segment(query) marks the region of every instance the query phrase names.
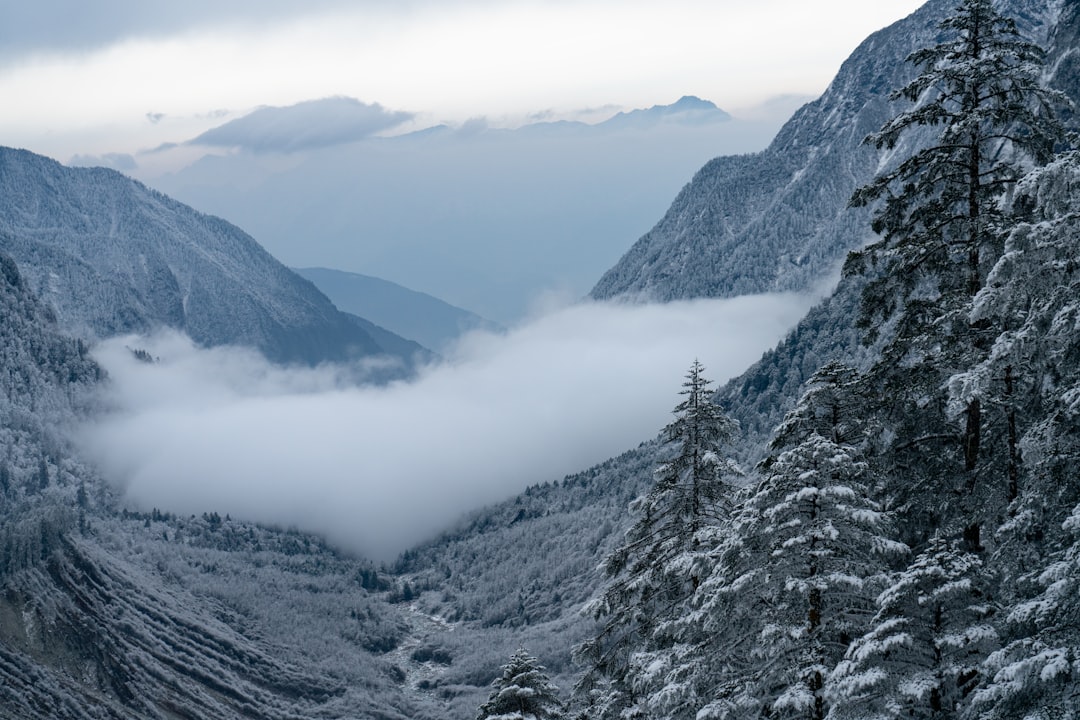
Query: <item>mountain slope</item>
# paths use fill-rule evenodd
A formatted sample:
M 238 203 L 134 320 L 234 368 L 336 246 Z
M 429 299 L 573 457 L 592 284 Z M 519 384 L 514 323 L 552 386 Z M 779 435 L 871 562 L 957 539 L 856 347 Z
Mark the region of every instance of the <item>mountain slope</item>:
M 663 301 L 701 297 L 724 297 L 752 293 L 807 289 L 831 273 L 848 252 L 871 238 L 868 209 L 847 209 L 852 190 L 866 183 L 889 157 L 906 157 L 927 133 L 908 136 L 892 155 L 882 159 L 877 151 L 863 144 L 863 139 L 896 113 L 887 96 L 911 77 L 912 68 L 903 60 L 914 50 L 932 43 L 939 20 L 955 5 L 954 0 L 930 0 L 912 15 L 870 36 L 849 56 L 824 94 L 795 113 L 766 150 L 752 155 L 719 157 L 707 163 L 678 195 L 662 220 L 601 277 L 591 292 L 594 299 L 609 299 L 620 295 Z M 1056 5 L 1023 0 L 1007 0 L 1003 12 L 1019 18 L 1022 30 L 1044 42 L 1056 18 Z
M 295 272 L 313 283 L 341 310 L 361 316 L 398 335 L 415 341 L 438 352 L 443 350 L 464 333 L 476 329 L 495 331 L 499 329 L 497 325 L 466 310 L 453 306 L 425 293 L 417 292 L 388 281 L 360 274 L 324 268 L 298 268 Z
M 62 327 L 76 334 L 90 337 L 149 331 L 160 325 L 180 329 L 203 345 L 237 344 L 256 347 L 275 361 L 311 363 L 380 354 L 383 350 L 368 334 L 346 317 L 312 286 L 279 263 L 246 234 L 221 219 L 201 214 L 118 173 L 101 168 L 73 169 L 25 151 L 0 149 L 0 249 L 15 259 L 32 290 L 55 308 Z
M 387 654 L 405 640 L 409 629 L 401 610 L 387 602 L 385 582 L 367 561 L 342 556 L 314 537 L 236 522 L 213 513 L 188 518 L 120 509 L 110 488 L 79 460 L 64 430 L 85 419 L 103 375 L 81 341 L 62 334 L 50 309 L 35 297 L 13 261 L 0 253 L 0 717 L 27 720 L 231 719 L 241 717 L 287 720 L 352 717 L 397 720 L 440 717 L 442 704 L 403 693 L 401 661 Z
M 650 442 L 627 454 L 560 482 L 532 488 L 522 496 L 475 514 L 456 531 L 405 555 L 401 567 L 421 579 L 448 578 L 436 584 L 443 594 L 424 595 L 420 601 L 440 613 L 474 624 L 472 632 L 509 644 L 516 640 L 533 642 L 547 665 L 555 669 L 565 690 L 575 674 L 566 664 L 565 648 L 587 631 L 588 622 L 577 616 L 583 586 L 599 587 L 601 573 L 595 568 L 628 526 L 627 501 L 649 486 L 652 471 L 661 461 L 658 444 Z M 758 462 L 775 427 L 798 398 L 804 382 L 823 364 L 836 359 L 865 369 L 875 356 L 875 347 L 864 347 L 852 323 L 861 297 L 862 279 L 842 279 L 835 293 L 809 313 L 786 339 L 718 393 L 719 402 L 742 424 L 742 434 L 732 452 L 746 469 Z M 690 269 L 698 251 L 682 245 L 687 260 L 681 269 L 665 279 L 675 296 L 695 296 L 694 278 L 709 278 L 715 287 L 732 287 L 753 279 L 740 278 L 723 258 L 718 259 L 711 278 L 705 268 Z M 726 191 L 740 194 L 741 201 L 763 207 L 771 200 L 772 185 L 765 181 L 747 188 L 734 183 Z M 1054 27 L 1056 40 L 1050 52 L 1072 56 L 1061 47 L 1080 20 L 1080 13 L 1065 13 L 1061 25 L 1043 24 L 1043 33 Z M 478 658 L 465 656 L 439 680 L 460 691 L 467 666 L 483 666 Z M 688 223 L 710 213 L 708 192 L 698 187 L 702 195 L 683 218 L 667 217 L 675 226 L 682 219 Z M 761 157 L 724 158 L 731 167 L 741 167 L 749 183 Z M 906 51 L 897 39 L 894 57 L 867 57 L 885 73 L 889 61 L 900 66 Z M 548 553 L 549 563 L 534 562 L 537 548 L 556 539 L 566 546 Z M 938 14 L 919 20 L 925 28 L 934 25 L 951 3 L 937 3 Z M 1032 10 L 1026 17 L 1044 24 L 1046 17 Z M 788 134 L 809 133 L 808 128 L 789 127 Z M 564 633 L 561 646 L 550 634 L 554 632 Z M 1022 12 L 1035 4 L 1024 2 L 1016 4 Z M 784 163 L 779 153 L 770 162 Z M 854 134 L 839 126 L 840 133 Z

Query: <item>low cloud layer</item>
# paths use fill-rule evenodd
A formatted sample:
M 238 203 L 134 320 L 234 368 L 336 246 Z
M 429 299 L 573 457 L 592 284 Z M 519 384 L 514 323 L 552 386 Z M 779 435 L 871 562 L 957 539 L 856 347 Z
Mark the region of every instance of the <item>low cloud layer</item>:
M 108 153 L 103 155 L 87 155 L 81 154 L 73 156 L 68 164 L 74 167 L 104 167 L 123 172 L 131 172 L 138 167 L 136 160 L 132 155 L 120 153 Z
M 377 103 L 369 104 L 348 97 L 334 97 L 300 103 L 287 107 L 265 107 L 199 135 L 190 144 L 206 146 L 240 148 L 256 152 L 294 152 L 333 146 L 358 141 L 382 131 L 401 125 L 414 117 L 412 113 L 388 110 Z
M 504 335 L 477 333 L 465 339 L 449 361 L 426 369 L 417 380 L 382 388 L 350 387 L 340 369 L 282 370 L 249 352 L 235 349 L 199 350 L 177 335 L 117 340 L 103 344 L 96 353 L 112 377 L 110 400 L 116 410 L 81 433 L 85 448 L 136 505 L 187 514 L 215 511 L 262 522 L 300 526 L 371 557 L 387 559 L 451 525 L 463 512 L 510 496 L 535 483 L 558 479 L 619 453 L 656 434 L 669 421 L 686 369 L 696 357 L 706 365 L 708 377 L 720 382 L 744 370 L 803 316 L 812 299 L 804 296 L 772 295 L 660 305 L 583 304 L 554 311 Z M 161 360 L 153 365 L 137 361 L 127 347 L 144 347 Z

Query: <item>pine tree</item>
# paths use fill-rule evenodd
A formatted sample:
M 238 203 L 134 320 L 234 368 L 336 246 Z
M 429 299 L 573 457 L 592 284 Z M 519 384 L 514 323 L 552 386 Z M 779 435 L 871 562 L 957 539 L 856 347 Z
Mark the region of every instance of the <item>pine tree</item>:
M 807 382 L 802 397 L 775 430 L 770 446 L 774 454 L 793 447 L 815 435 L 828 439 L 837 444 L 857 446 L 864 443 L 867 430 L 861 414 L 866 403 L 858 397 L 860 376 L 854 368 L 838 362 L 831 362 L 818 369 Z M 765 459 L 766 469 L 771 460 Z
M 758 466 L 764 478 L 735 514 L 725 530 L 717 533 L 711 552 L 712 569 L 688 605 L 688 611 L 667 625 L 677 644 L 645 656 L 641 665 L 655 674 L 650 694 L 641 701 L 651 717 L 722 719 L 766 717 L 822 718 L 827 710 L 823 689 L 826 675 L 841 658 L 849 640 L 862 632 L 872 614 L 877 585 L 906 547 L 892 539 L 892 520 L 871 497 L 867 465 L 855 445 L 861 438 L 853 393 L 856 371 L 832 363 L 815 374 L 802 398 L 777 430 L 772 455 Z
M 672 538 L 680 548 L 692 547 L 698 544 L 697 536 L 706 523 L 724 520 L 730 515 L 732 489 L 726 479 L 739 474 L 738 466 L 721 454 L 738 430 L 738 424 L 724 413 L 712 400 L 712 383 L 703 376 L 704 367 L 696 359 L 687 374 L 681 393 L 687 397 L 672 411 L 677 418 L 663 430 L 667 440 L 678 448 L 678 453 L 673 459 L 659 467 L 656 474 L 656 485 L 646 501 L 656 527 Z
M 856 439 L 855 418 L 845 415 L 842 408 L 851 407 L 855 372 L 834 363 L 813 376 L 806 393 L 778 430 L 772 446 L 778 453 L 761 464 L 766 475 L 743 512 L 740 531 L 753 559 L 749 564 L 750 590 L 762 598 L 759 640 L 754 652 L 758 665 L 750 679 L 764 714 L 771 718 L 802 718 L 822 720 L 829 711 L 824 680 L 843 655 L 849 643 L 865 629 L 873 612 L 873 600 L 891 564 L 906 554 L 907 547 L 894 539 L 892 519 L 873 498 L 868 466 L 857 446 L 847 443 Z
M 860 206 L 884 199 L 873 220 L 873 229 L 883 237 L 868 249 L 868 255 L 892 254 L 900 263 L 897 275 L 933 273 L 941 283 L 940 291 L 974 296 L 995 257 L 1004 221 L 997 200 L 1025 174 L 1025 161 L 1046 162 L 1063 134 L 1051 111 L 1055 104 L 1066 102 L 1063 95 L 1045 89 L 1040 83 L 1043 50 L 1020 36 L 1014 21 L 999 14 L 989 0 L 963 0 L 939 26 L 948 39 L 910 55 L 907 61 L 922 69 L 921 74 L 891 97 L 917 103 L 913 109 L 900 113 L 866 141 L 880 148 L 895 149 L 903 133 L 917 126 L 943 127 L 937 141 L 880 175 L 853 195 L 851 205 Z M 913 284 L 914 278 L 896 277 L 896 281 Z
M 934 142 L 887 170 L 852 196 L 852 206 L 879 203 L 872 224 L 880 239 L 848 259 L 847 274 L 874 274 L 865 291 L 860 322 L 873 343 L 883 327 L 891 336 L 870 378 L 890 403 L 879 415 L 892 437 L 893 465 L 919 463 L 923 486 L 905 489 L 906 483 L 894 482 L 891 489 L 909 499 L 930 493 L 945 501 L 942 508 L 923 508 L 929 522 L 916 533 L 928 534 L 939 524 L 966 518 L 965 536 L 973 550 L 981 547 L 980 528 L 986 515 L 1000 512 L 1009 491 L 1005 483 L 983 482 L 998 459 L 987 460 L 987 436 L 1001 437 L 1006 429 L 988 425 L 983 398 L 972 393 L 964 404 L 950 403 L 942 390 L 949 377 L 984 360 L 995 335 L 993 326 L 970 320 L 971 303 L 1002 252 L 1003 239 L 1014 220 L 1006 216 L 1001 201 L 1032 164 L 1046 162 L 1063 134 L 1053 115 L 1053 107 L 1065 99 L 1039 85 L 1043 50 L 1019 36 L 1015 22 L 998 14 L 989 0 L 963 0 L 941 25 L 944 41 L 908 56 L 921 73 L 892 97 L 916 103 L 913 108 L 897 115 L 866 141 L 894 151 L 905 134 L 917 127 L 942 128 Z
M 738 472 L 737 466 L 722 454 L 739 426 L 711 401 L 710 381 L 704 378 L 702 365 L 696 360 L 688 372 L 681 393 L 686 398 L 674 408 L 675 420 L 662 431 L 670 458 L 656 469 L 656 481 L 650 492 L 630 505 L 638 520 L 627 532 L 624 543 L 606 558 L 604 570 L 609 582 L 603 593 L 587 605 L 584 611 L 603 623 L 597 636 L 575 648 L 575 656 L 587 666 L 577 691 L 588 693 L 596 717 L 614 716 L 634 707 L 643 690 L 634 676 L 650 652 L 667 651 L 674 640 L 662 631 L 667 622 L 681 614 L 686 602 L 708 573 L 710 533 L 730 515 L 732 488 L 727 479 Z
M 1026 555 L 1016 544 L 1032 534 L 1047 534 L 1053 542 L 1068 509 L 1080 502 L 1080 482 L 1073 471 L 1080 461 L 1080 433 L 1075 422 L 1077 395 L 1080 390 L 1080 343 L 1074 330 L 1080 317 L 1080 196 L 1080 152 L 1067 152 L 1046 167 L 1033 171 L 1019 184 L 1015 201 L 1027 217 L 1009 234 L 1004 253 L 973 303 L 971 321 L 988 323 L 999 331 L 985 360 L 949 379 L 950 396 L 955 403 L 967 403 L 972 396 L 980 397 L 997 412 L 1007 430 L 1003 455 L 1006 461 L 1000 471 L 1007 479 L 1011 519 L 1006 533 L 1014 542 L 1010 552 L 1015 556 Z
M 565 717 L 564 705 L 558 696 L 558 688 L 552 684 L 541 665 L 523 649 L 519 648 L 502 668 L 502 675 L 492 683 L 492 691 L 487 701 L 478 710 L 477 720 L 560 720 Z
M 1080 153 L 1070 152 L 1031 174 L 1019 185 L 1016 202 L 1028 210 L 1027 221 L 1017 226 L 1008 239 L 1006 251 L 977 298 L 972 315 L 989 318 L 1002 329 L 986 362 L 955 378 L 952 391 L 961 396 L 972 391 L 993 398 L 1016 424 L 1017 484 L 1008 522 L 1000 531 L 1001 542 L 994 560 L 1006 575 L 1005 598 L 1010 601 L 1007 645 L 988 659 L 987 670 L 993 678 L 976 696 L 981 717 L 1003 720 L 1016 717 L 1051 718 L 1080 715 L 1080 662 L 1080 602 L 1080 480 L 1075 472 L 1080 463 L 1080 338 L 1076 331 L 1080 313 Z M 1013 378 L 1013 392 L 1004 392 L 1002 378 Z
M 981 558 L 937 534 L 908 568 L 894 576 L 889 586 L 877 599 L 878 610 L 872 629 L 854 642 L 831 676 L 827 693 L 832 703 L 829 720 L 899 720 L 903 718 L 957 718 L 981 678 L 980 662 L 997 648 L 998 634 L 991 621 L 995 608 L 988 591 L 988 583 Z
M 1063 529 L 1072 536 L 1073 541 L 1066 551 L 1039 573 L 1038 581 L 1044 590 L 1030 601 L 1019 603 L 1009 614 L 1009 623 L 1018 636 L 1000 651 L 990 655 L 984 667 L 993 677 L 974 697 L 979 716 L 988 720 L 1009 720 L 1016 718 L 1043 720 L 1080 717 L 1080 504 L 1063 524 Z

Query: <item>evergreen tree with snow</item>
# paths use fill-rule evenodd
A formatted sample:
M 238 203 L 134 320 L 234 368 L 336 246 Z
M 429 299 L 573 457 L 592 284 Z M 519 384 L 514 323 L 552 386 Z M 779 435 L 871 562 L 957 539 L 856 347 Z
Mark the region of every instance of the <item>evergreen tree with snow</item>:
M 750 555 L 746 584 L 761 601 L 758 642 L 753 652 L 757 667 L 749 678 L 764 717 L 823 720 L 829 709 L 824 682 L 853 639 L 863 632 L 873 614 L 873 602 L 894 562 L 905 557 L 908 548 L 896 540 L 893 520 L 873 498 L 872 478 L 857 442 L 857 419 L 843 414 L 843 407 L 850 407 L 856 376 L 852 369 L 831 363 L 814 376 L 800 402 L 781 425 L 773 442 L 775 454 L 762 463 L 763 480 L 741 514 L 740 533 Z
M 994 719 L 1071 717 L 1080 714 L 1080 628 L 1080 476 L 1080 368 L 1080 246 L 1080 154 L 1074 151 L 1031 173 L 1019 186 L 1015 203 L 1027 209 L 1027 218 L 1010 233 L 1004 253 L 976 300 L 972 316 L 991 321 L 1002 329 L 986 361 L 953 379 L 952 391 L 961 398 L 972 392 L 992 399 L 1010 419 L 1010 447 L 1015 446 L 1017 472 L 1009 478 L 1014 487 L 1009 519 L 1001 529 L 995 563 L 1004 572 L 1002 595 L 1010 604 L 1004 649 L 990 656 L 985 669 L 992 677 L 975 699 L 981 716 Z
M 644 515 L 649 518 L 651 527 L 641 526 L 644 536 L 671 537 L 673 549 L 693 548 L 699 544 L 698 533 L 707 525 L 728 519 L 732 507 L 730 478 L 741 473 L 735 463 L 722 454 L 734 438 L 739 426 L 712 399 L 712 382 L 704 377 L 702 364 L 695 360 L 688 372 L 681 393 L 686 398 L 673 409 L 675 420 L 664 429 L 663 434 L 672 448 L 678 450 L 673 458 L 659 466 L 656 472 L 656 484 L 643 503 Z
M 834 718 L 955 717 L 970 710 L 977 687 L 986 682 L 991 670 L 981 665 L 1003 640 L 999 606 L 1026 564 L 1014 540 L 1023 534 L 1017 515 L 1025 472 L 1024 441 L 1040 414 L 1040 377 L 1017 354 L 1028 342 L 1009 334 L 1032 309 L 1004 308 L 1043 284 L 1035 282 L 1010 301 L 998 290 L 1013 263 L 1018 229 L 1031 213 L 1030 205 L 1010 201 L 1032 169 L 1049 161 L 1064 136 L 1052 113 L 1065 100 L 1039 84 L 1043 52 L 1020 36 L 1013 21 L 1000 15 L 989 0 L 963 0 L 941 26 L 943 41 L 909 56 L 922 73 L 893 97 L 916 103 L 867 139 L 879 148 L 897 149 L 903 136 L 918 127 L 941 128 L 934 143 L 887 169 L 852 197 L 852 205 L 878 203 L 872 226 L 881 239 L 850 257 L 845 272 L 869 274 L 860 320 L 870 342 L 880 342 L 882 356 L 866 375 L 864 397 L 876 391 L 882 402 L 864 415 L 872 430 L 869 459 L 885 490 L 884 500 L 903 511 L 903 538 L 919 552 L 918 559 L 879 596 L 875 626 L 854 643 L 828 683 Z M 1013 532 L 995 532 L 1002 523 L 1015 525 Z
M 800 401 L 776 431 L 772 455 L 757 468 L 765 476 L 724 529 L 716 533 L 711 552 L 711 572 L 698 589 L 684 614 L 661 628 L 678 642 L 642 656 L 636 680 L 648 679 L 648 693 L 638 699 L 650 717 L 732 720 L 739 718 L 823 718 L 828 708 L 823 690 L 827 674 L 842 657 L 849 641 L 863 632 L 873 612 L 873 602 L 883 578 L 908 548 L 893 539 L 893 521 L 873 499 L 867 465 L 856 446 L 862 437 L 852 395 L 858 376 L 853 369 L 832 363 L 816 373 Z
M 1037 580 L 1043 591 L 1031 600 L 1019 603 L 1008 613 L 1009 629 L 1016 636 L 1003 648 L 988 657 L 983 669 L 991 676 L 973 699 L 980 718 L 988 720 L 1010 720 L 1017 718 L 1040 720 L 1080 717 L 1080 504 L 1061 526 L 1071 537 L 1072 543 L 1038 574 Z
M 656 469 L 653 489 L 633 502 L 630 509 L 638 518 L 627 532 L 624 543 L 608 556 L 603 567 L 609 584 L 583 611 L 602 623 L 597 636 L 575 648 L 575 656 L 587 667 L 577 689 L 590 697 L 588 701 L 597 717 L 610 717 L 634 711 L 640 691 L 635 691 L 635 668 L 641 667 L 643 657 L 674 642 L 661 630 L 667 622 L 681 614 L 686 602 L 709 571 L 709 536 L 729 516 L 733 491 L 728 479 L 739 472 L 735 463 L 725 457 L 725 449 L 739 427 L 712 400 L 711 382 L 705 378 L 703 366 L 695 360 L 687 374 L 681 393 L 685 397 L 673 411 L 676 419 L 663 430 L 668 458 Z
M 770 448 L 775 452 L 793 447 L 815 435 L 829 439 L 839 445 L 860 445 L 864 443 L 867 429 L 862 415 L 866 401 L 858 397 L 860 376 L 854 368 L 839 362 L 831 362 L 818 369 L 806 384 L 803 396 L 775 430 Z
M 908 539 L 920 544 L 940 525 L 961 522 L 972 549 L 982 547 L 981 528 L 988 517 L 999 517 L 1011 491 L 995 472 L 1003 464 L 1000 438 L 1008 431 L 995 417 L 987 418 L 983 398 L 973 393 L 961 404 L 943 390 L 949 378 L 984 360 L 996 334 L 991 324 L 970 320 L 971 304 L 1001 254 L 1005 236 L 1015 219 L 1007 216 L 1003 199 L 1032 165 L 1046 162 L 1063 136 L 1052 109 L 1065 98 L 1040 86 L 1043 50 L 1020 36 L 1014 21 L 999 14 L 989 0 L 963 0 L 941 24 L 942 42 L 908 56 L 921 73 L 892 97 L 915 103 L 866 140 L 881 149 L 896 150 L 904 136 L 918 127 L 941 128 L 936 139 L 925 148 L 891 166 L 851 197 L 852 206 L 877 204 L 872 226 L 881 238 L 848 258 L 846 273 L 871 275 L 864 296 L 860 323 L 868 330 L 867 341 L 885 340 L 882 355 L 868 379 L 888 401 L 878 414 L 892 467 L 919 465 L 919 485 L 895 477 L 889 489 L 912 508 L 923 498 L 935 497 L 935 503 L 920 508 L 927 522 Z
M 1074 472 L 1080 460 L 1080 432 L 1075 421 L 1080 385 L 1080 342 L 1075 331 L 1080 315 L 1080 266 L 1080 153 L 1073 151 L 1030 173 L 1018 186 L 1014 203 L 1025 217 L 1010 233 L 1002 255 L 973 304 L 970 321 L 986 323 L 998 331 L 990 351 L 982 361 L 949 379 L 951 401 L 960 405 L 977 396 L 996 412 L 1005 428 L 1005 462 L 999 472 L 1007 481 L 1010 518 L 1004 533 L 1014 559 L 1031 555 L 1020 547 L 1026 536 L 1045 535 L 1050 544 L 1061 537 L 1059 530 L 1068 510 L 1080 501 L 1080 482 Z M 1043 547 L 1033 547 L 1034 554 L 1043 555 Z
M 565 717 L 564 706 L 558 695 L 558 688 L 553 685 L 536 658 L 519 648 L 502 668 L 502 675 L 492 683 L 492 690 L 487 702 L 480 706 L 476 720 L 560 720 Z
M 1063 95 L 1044 88 L 1040 82 L 1044 51 L 1019 35 L 1015 21 L 998 14 L 990 0 L 963 0 L 939 26 L 946 37 L 940 44 L 916 51 L 908 58 L 922 73 L 891 97 L 915 103 L 913 108 L 897 115 L 866 141 L 893 151 L 906 131 L 918 126 L 942 127 L 938 140 L 881 174 L 854 194 L 850 204 L 859 206 L 883 200 L 873 219 L 873 229 L 883 237 L 861 254 L 873 258 L 888 255 L 900 264 L 890 282 L 907 284 L 909 293 L 917 276 L 929 271 L 938 277 L 941 292 L 954 292 L 971 298 L 980 288 L 985 274 L 995 260 L 1004 221 L 997 200 L 1024 175 L 1026 162 L 1047 162 L 1063 134 L 1052 112 L 1053 105 L 1066 102 Z
M 908 568 L 892 576 L 889 587 L 879 595 L 872 628 L 852 644 L 843 660 L 831 674 L 826 694 L 832 704 L 828 720 L 881 720 L 958 718 L 968 705 L 969 697 L 982 680 L 981 661 L 997 648 L 998 634 L 992 622 L 996 609 L 989 591 L 990 584 L 980 556 L 937 534 Z

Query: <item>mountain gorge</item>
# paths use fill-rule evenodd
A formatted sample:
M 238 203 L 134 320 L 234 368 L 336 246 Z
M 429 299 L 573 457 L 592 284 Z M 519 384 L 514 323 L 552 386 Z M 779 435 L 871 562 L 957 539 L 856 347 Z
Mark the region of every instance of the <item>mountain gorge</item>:
M 0 150 L 0 253 L 0 298 L 0 450 L 0 714 L 23 718 L 473 718 L 500 664 L 522 644 L 541 658 L 566 697 L 582 672 L 570 652 L 599 628 L 581 609 L 604 585 L 602 561 L 621 545 L 634 518 L 627 506 L 654 486 L 654 471 L 672 460 L 672 446 L 663 435 L 606 462 L 470 514 L 454 527 L 383 568 L 337 550 L 308 534 L 223 518 L 210 507 L 202 516 L 133 511 L 79 456 L 62 429 L 98 411 L 94 395 L 107 380 L 88 352 L 92 339 L 164 325 L 184 330 L 205 345 L 241 342 L 279 361 L 313 363 L 372 355 L 387 349 L 233 226 L 197 213 L 110 171 L 66 169 L 25 152 Z M 799 111 L 764 153 L 711 160 L 679 194 L 665 218 L 598 282 L 592 297 L 669 300 L 812 287 L 834 272 L 842 258 L 870 238 L 870 211 L 846 208 L 851 192 L 932 135 L 920 129 L 883 159 L 861 141 L 898 111 L 886 96 L 913 76 L 903 59 L 915 48 L 934 43 L 937 25 L 956 3 L 932 0 L 913 16 L 872 36 L 851 57 L 823 97 Z M 1017 679 L 1017 708 L 1031 690 L 1025 672 L 1065 673 L 1044 634 L 1024 647 L 1025 629 L 1052 619 L 1067 636 L 1076 551 L 1062 539 L 1080 525 L 1067 517 L 1076 448 L 1069 444 L 1076 421 L 1075 257 L 1056 257 L 1048 237 L 1076 232 L 1074 226 L 1049 214 L 1028 217 L 988 284 L 981 312 L 1007 316 L 1008 329 L 968 380 L 1005 377 L 1000 359 L 1020 358 L 1025 372 L 1039 366 L 1048 380 L 1029 394 L 1048 397 L 1045 424 L 1026 437 L 1023 456 L 1037 468 L 1032 493 L 986 545 L 1023 544 L 1021 584 L 1030 602 L 1008 618 L 1015 642 L 993 657 L 997 668 Z M 866 346 L 853 322 L 869 279 L 849 274 L 786 340 L 714 396 L 743 429 L 728 449 L 751 480 L 786 412 L 803 407 L 799 422 L 822 423 L 829 413 L 798 404 L 807 382 L 832 361 L 860 370 L 874 368 L 891 333 Z M 1080 5 L 1013 0 L 1000 4 L 1048 48 L 1053 83 L 1080 100 L 1075 78 Z M 1076 174 L 1060 166 L 1030 180 L 1024 192 L 1075 209 Z M 1052 302 L 1019 311 L 1007 299 L 1052 277 L 1061 285 Z M 694 620 L 716 611 L 729 625 L 754 621 L 753 611 L 702 605 Z M 1059 544 L 1055 565 L 1039 576 L 1049 537 Z M 717 549 L 716 557 L 759 549 L 749 543 Z M 1040 450 L 1037 433 L 1055 438 L 1055 455 Z M 657 702 L 676 702 L 685 688 L 675 683 Z M 657 716 L 695 717 L 686 705 Z M 700 717 L 739 717 L 709 706 Z M 994 622 L 1004 629 L 1006 609 L 994 607 Z M 998 396 L 994 429 L 1006 427 Z M 972 612 L 1001 600 L 983 596 Z M 864 404 L 881 404 L 879 387 Z M 778 537 L 793 526 L 770 526 Z M 1009 692 L 1005 676 L 994 692 Z
M 380 277 L 432 295 L 506 326 L 524 317 L 539 294 L 553 290 L 583 296 L 596 279 L 626 248 L 626 239 L 649 228 L 690 173 L 715 154 L 765 146 L 780 121 L 737 121 L 708 101 L 687 97 L 674 103 L 619 114 L 600 123 L 539 120 L 515 129 L 496 127 L 481 118 L 458 127 L 440 125 L 410 133 L 304 150 L 270 149 L 245 146 L 223 155 L 219 149 L 174 172 L 143 179 L 155 188 L 204 211 L 227 218 L 243 227 L 279 258 L 295 267 L 322 266 Z M 309 118 L 300 128 L 320 127 Z
M 4 370 L 0 392 L 0 713 L 5 717 L 85 720 L 107 718 L 274 718 L 367 716 L 384 718 L 425 716 L 398 691 L 396 670 L 379 657 L 404 634 L 402 615 L 382 598 L 371 563 L 347 558 L 310 536 L 237 524 L 214 513 L 188 519 L 158 512 L 130 513 L 104 481 L 81 460 L 65 429 L 98 411 L 96 397 L 106 377 L 89 355 L 87 342 L 63 334 L 52 310 L 37 299 L 11 259 L 0 254 L 0 337 Z M 269 599 L 257 587 L 276 587 Z M 291 623 L 278 622 L 293 613 Z

